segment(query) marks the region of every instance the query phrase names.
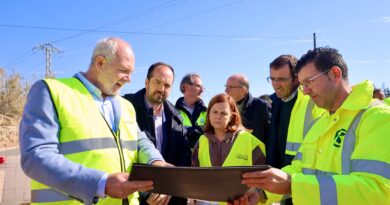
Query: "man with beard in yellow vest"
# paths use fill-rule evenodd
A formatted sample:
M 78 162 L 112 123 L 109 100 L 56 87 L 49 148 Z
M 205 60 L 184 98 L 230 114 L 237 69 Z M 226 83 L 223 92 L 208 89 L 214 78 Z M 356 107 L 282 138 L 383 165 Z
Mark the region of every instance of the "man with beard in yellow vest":
M 153 181 L 128 181 L 130 171 L 133 163 L 142 163 L 162 166 L 166 165 L 161 155 L 138 127 L 133 106 L 127 101 L 118 95 L 121 87 L 126 83 L 130 82 L 135 60 L 132 48 L 127 42 L 118 38 L 107 38 L 98 42 L 93 52 L 89 69 L 85 72 L 79 72 L 71 78 L 41 80 L 34 84 L 30 90 L 20 126 L 20 145 L 22 170 L 32 179 L 31 186 L 31 204 L 38 204 L 119 204 L 138 204 L 138 191 L 146 191 L 153 188 Z
M 369 81 L 365 81 L 350 87 L 348 80 L 348 68 L 341 55 L 335 48 L 323 47 L 308 51 L 298 62 L 296 68 L 303 93 L 310 96 L 317 106 L 327 110 L 311 128 L 304 139 L 292 164 L 281 169 L 271 168 L 265 171 L 244 173 L 242 183 L 248 186 L 264 189 L 268 198 L 267 203 L 291 197 L 294 204 L 304 205 L 309 204 L 333 205 L 362 204 L 390 204 L 390 156 L 388 152 L 390 145 L 389 135 L 390 127 L 390 107 L 385 105 L 381 102 L 372 98 L 373 84 Z M 245 204 L 245 197 L 243 197 L 240 204 Z

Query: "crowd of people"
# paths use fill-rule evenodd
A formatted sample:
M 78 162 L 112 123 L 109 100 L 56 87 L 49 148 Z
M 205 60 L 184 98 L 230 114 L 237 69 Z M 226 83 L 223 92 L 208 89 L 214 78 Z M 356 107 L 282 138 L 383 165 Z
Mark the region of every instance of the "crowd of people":
M 183 95 L 174 105 L 168 99 L 176 76 L 173 66 L 163 62 L 154 63 L 149 67 L 145 81 L 145 87 L 137 92 L 120 96 L 119 92 L 123 85 L 129 82 L 134 69 L 135 55 L 129 43 L 120 38 L 113 37 L 100 40 L 94 48 L 89 68 L 84 72 L 80 72 L 69 78 L 40 80 L 31 87 L 20 125 L 20 144 L 22 169 L 31 179 L 31 204 L 119 204 L 184 205 L 188 203 L 211 204 L 215 202 L 199 201 L 147 192 L 153 189 L 153 181 L 128 181 L 132 164 L 139 163 L 160 166 L 216 167 L 235 166 L 271 165 L 267 170 L 243 173 L 241 182 L 250 188 L 248 193 L 229 204 L 251 204 L 279 202 L 283 204 L 390 204 L 390 156 L 386 151 L 390 146 L 387 134 L 390 129 L 390 107 L 383 96 L 376 97 L 372 82 L 365 81 L 353 86 L 348 82 L 348 68 L 341 54 L 335 48 L 323 47 L 310 50 L 299 59 L 292 55 L 280 55 L 270 63 L 268 81 L 276 92 L 269 96 L 255 97 L 251 95 L 248 78 L 242 74 L 231 75 L 226 81 L 225 93 L 216 94 L 206 106 L 201 97 L 204 88 L 200 74 L 188 73 L 182 78 L 179 88 Z

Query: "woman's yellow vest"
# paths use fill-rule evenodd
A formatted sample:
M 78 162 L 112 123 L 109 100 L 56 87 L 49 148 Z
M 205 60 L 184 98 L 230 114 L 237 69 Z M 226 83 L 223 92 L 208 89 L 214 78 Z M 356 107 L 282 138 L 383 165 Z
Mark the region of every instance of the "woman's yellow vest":
M 249 166 L 253 165 L 252 154 L 253 150 L 257 147 L 259 147 L 265 156 L 265 147 L 263 143 L 247 131 L 241 131 L 238 135 L 230 151 L 223 164 L 222 163 L 222 167 L 233 166 Z M 199 146 L 198 155 L 199 163 L 200 167 L 212 167 L 210 156 L 209 145 L 209 141 L 206 136 L 202 135 L 199 139 Z M 217 202 L 222 205 L 228 204 L 225 202 Z
M 113 132 L 108 125 L 91 95 L 82 83 L 77 78 L 68 78 L 64 79 L 46 79 L 55 109 L 57 113 L 60 128 L 59 135 L 59 153 L 71 161 L 82 165 L 89 168 L 100 170 L 107 173 L 124 172 L 130 172 L 132 163 L 137 162 L 137 126 L 134 109 L 131 104 L 119 96 L 115 97 L 119 102 L 121 111 L 121 115 L 117 132 Z M 32 204 L 56 204 L 60 205 L 77 204 L 82 204 L 81 202 L 72 198 L 66 194 L 55 190 L 32 179 L 31 188 L 31 199 Z M 104 199 L 100 199 L 97 204 L 122 204 L 122 200 L 107 197 Z M 138 199 L 138 192 L 128 197 L 130 204 L 139 204 Z

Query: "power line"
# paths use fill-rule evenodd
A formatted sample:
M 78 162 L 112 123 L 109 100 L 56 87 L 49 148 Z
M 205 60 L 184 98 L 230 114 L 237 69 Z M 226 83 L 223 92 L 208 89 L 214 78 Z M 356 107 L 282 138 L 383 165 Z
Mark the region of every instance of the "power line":
M 125 21 L 127 19 L 131 18 L 131 20 L 142 17 L 143 16 L 148 15 L 156 11 L 160 11 L 163 9 L 182 3 L 187 0 L 183 0 L 176 2 L 174 1 L 176 0 L 173 0 L 166 2 L 132 15 L 125 17 L 119 19 L 108 23 L 97 27 L 94 29 L 77 29 L 65 28 L 51 27 L 33 26 L 11 25 L 0 25 L 0 27 L 17 28 L 43 29 L 48 30 L 52 30 L 73 31 L 81 31 L 83 32 L 77 34 L 66 37 L 52 42 L 52 43 L 56 43 L 74 38 L 86 34 L 90 32 L 101 32 L 96 30 L 97 29 L 103 28 L 109 26 L 118 24 Z M 9 63 L 10 66 L 6 67 L 14 66 L 22 62 L 33 55 L 30 50 L 28 51 Z M 26 55 L 30 53 L 29 57 Z
M 221 5 L 216 7 L 192 14 L 188 16 L 183 17 L 164 23 L 153 26 L 139 30 L 139 32 L 148 30 L 160 27 L 177 22 L 191 18 L 202 14 L 207 13 L 224 8 L 235 4 L 243 2 L 245 0 L 239 0 L 237 1 L 236 1 Z
M 9 63 L 8 63 L 7 67 L 11 68 L 21 62 L 25 60 L 33 55 L 33 52 L 30 50 L 26 52 L 14 60 Z
M 182 0 L 175 3 L 170 4 L 170 3 L 175 1 L 173 0 L 158 5 L 140 12 L 133 15 L 127 16 L 113 21 L 100 26 L 96 27 L 92 29 L 84 30 L 79 30 L 84 32 L 82 32 L 78 34 L 73 35 L 57 40 L 56 40 L 51 43 L 56 43 L 67 40 L 86 34 L 90 32 L 94 32 L 98 29 L 120 24 L 129 20 L 127 19 L 133 20 L 153 13 L 157 11 L 162 11 L 160 10 L 164 9 L 177 5 L 186 1 L 187 0 Z

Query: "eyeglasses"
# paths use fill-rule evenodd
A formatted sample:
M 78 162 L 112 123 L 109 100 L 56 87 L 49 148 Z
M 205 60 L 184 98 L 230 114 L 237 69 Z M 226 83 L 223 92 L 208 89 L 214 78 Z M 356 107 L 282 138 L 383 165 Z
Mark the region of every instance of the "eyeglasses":
M 331 70 L 329 69 L 327 70 L 322 72 L 312 77 L 311 77 L 308 79 L 301 82 L 300 83 L 299 87 L 301 90 L 302 92 L 304 88 L 307 88 L 312 89 L 313 82 L 320 76 L 329 72 Z
M 283 82 L 281 83 L 286 82 L 292 78 L 290 77 L 286 78 L 288 77 L 274 78 L 270 76 L 268 78 L 267 76 L 267 81 L 268 83 L 277 82 L 277 83 L 281 82 Z
M 242 88 L 242 86 L 234 86 L 224 85 L 226 90 L 230 90 L 234 88 Z
M 197 88 L 201 90 L 205 90 L 205 86 L 204 88 L 203 85 L 193 83 L 189 85 L 194 86 Z

